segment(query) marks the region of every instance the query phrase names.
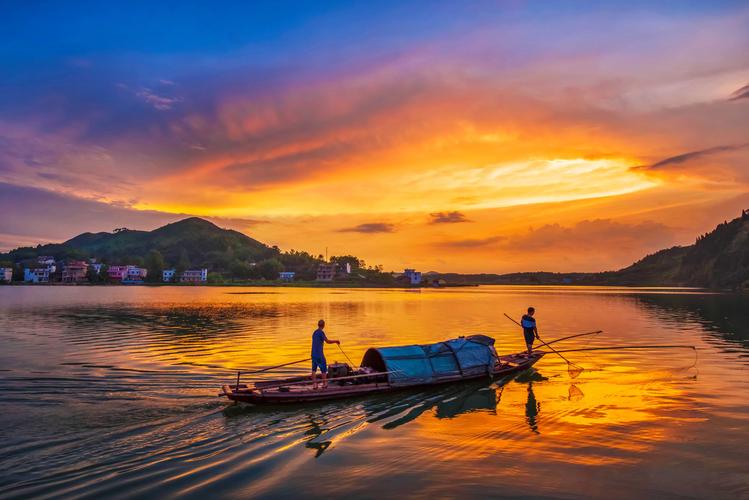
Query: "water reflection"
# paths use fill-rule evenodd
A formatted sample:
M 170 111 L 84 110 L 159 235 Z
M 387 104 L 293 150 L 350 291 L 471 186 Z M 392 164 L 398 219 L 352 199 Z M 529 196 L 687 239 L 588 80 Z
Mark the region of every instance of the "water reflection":
M 370 424 L 383 422 L 381 429 L 391 431 L 416 420 L 424 414 L 432 413 L 435 419 L 454 419 L 464 415 L 480 412 L 497 417 L 503 392 L 509 383 L 527 386 L 527 395 L 525 419 L 531 431 L 538 434 L 537 418 L 540 412 L 541 404 L 536 398 L 533 389 L 533 383 L 548 380 L 533 368 L 514 377 L 508 377 L 496 382 L 490 380 L 472 381 L 429 389 L 411 389 L 385 396 L 365 396 L 359 404 L 360 418 Z M 333 440 L 324 438 L 330 430 L 330 423 L 320 415 L 341 413 L 350 411 L 350 403 L 338 402 L 328 406 L 324 412 L 313 414 L 307 414 L 309 428 L 304 434 L 312 437 L 305 443 L 306 447 L 315 451 L 315 458 L 319 457 L 333 444 Z M 295 410 L 293 406 L 278 409 L 294 415 Z M 251 413 L 242 413 L 244 417 Z
M 504 385 L 496 388 L 492 384 L 484 387 L 466 389 L 462 393 L 445 400 L 439 402 L 436 406 L 435 418 L 454 418 L 459 415 L 476 411 L 483 410 L 496 415 L 498 405 L 500 401 Z
M 527 394 L 528 392 L 527 401 L 525 407 L 525 414 L 528 425 L 533 433 L 539 434 L 537 422 L 537 418 L 540 411 L 540 403 L 536 399 L 533 389 L 533 383 L 529 382 L 527 386 Z
M 698 496 L 739 497 L 749 495 L 745 469 L 749 452 L 735 444 L 749 440 L 749 381 L 746 377 L 749 336 L 749 305 L 746 297 L 639 290 L 494 287 L 406 292 L 395 290 L 357 290 L 249 289 L 247 294 L 228 294 L 241 290 L 204 288 L 8 288 L 0 290 L 0 483 L 3 497 L 62 496 L 108 497 L 128 490 L 141 497 L 292 497 L 310 491 L 329 496 L 351 496 L 420 494 L 426 496 L 480 496 L 498 486 L 507 496 Z M 345 350 L 356 362 L 368 347 L 436 341 L 453 334 L 487 332 L 496 338 L 501 353 L 522 350 L 522 335 L 498 315 L 498 311 L 523 311 L 530 303 L 537 307 L 544 337 L 552 338 L 603 328 L 603 336 L 570 340 L 566 348 L 629 343 L 679 343 L 699 345 L 700 376 L 695 379 L 678 370 L 692 360 L 681 351 L 619 351 L 570 354 L 570 359 L 587 369 L 573 382 L 563 361 L 548 355 L 533 370 L 495 384 L 487 380 L 293 408 L 237 406 L 215 397 L 218 388 L 237 374 L 224 368 L 260 368 L 307 357 L 312 327 L 321 316 L 329 320 L 331 334 L 343 340 Z M 304 366 L 285 369 L 283 375 L 306 371 Z M 329 362 L 339 355 L 329 351 Z
M 718 339 L 740 345 L 742 347 L 749 347 L 749 296 L 744 294 L 721 294 L 699 295 L 686 294 L 682 295 L 654 295 L 637 296 L 637 300 L 641 307 L 647 309 L 664 320 L 667 325 L 677 327 L 698 322 L 706 332 Z
M 329 429 L 324 428 L 325 423 L 320 419 L 312 415 L 308 415 L 310 428 L 303 433 L 307 436 L 311 436 L 309 440 L 305 443 L 305 447 L 311 449 L 315 450 L 315 458 L 319 457 L 329 448 L 332 443 L 332 440 L 315 441 Z

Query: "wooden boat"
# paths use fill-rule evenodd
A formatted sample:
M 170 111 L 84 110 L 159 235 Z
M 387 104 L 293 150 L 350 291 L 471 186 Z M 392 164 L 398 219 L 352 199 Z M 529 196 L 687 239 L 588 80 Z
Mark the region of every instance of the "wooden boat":
M 236 384 L 223 386 L 221 395 L 233 401 L 256 404 L 282 404 L 315 402 L 390 392 L 403 389 L 453 383 L 485 377 L 501 378 L 519 373 L 532 367 L 545 353 L 541 351 L 534 351 L 531 355 L 520 353 L 498 356 L 494 350 L 494 339 L 483 335 L 472 335 L 433 344 L 369 349 L 365 354 L 358 370 L 342 363 L 330 364 L 327 387 L 323 388 L 318 378 L 318 389 L 314 388 L 310 375 L 262 381 L 249 385 L 239 383 L 239 374 Z

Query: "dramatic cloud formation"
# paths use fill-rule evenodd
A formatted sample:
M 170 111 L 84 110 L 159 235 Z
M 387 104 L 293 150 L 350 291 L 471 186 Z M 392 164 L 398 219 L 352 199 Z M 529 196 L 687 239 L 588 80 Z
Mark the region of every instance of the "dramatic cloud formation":
M 662 224 L 649 221 L 636 224 L 624 224 L 605 219 L 583 220 L 571 227 L 564 227 L 559 224 L 549 224 L 536 229 L 531 229 L 525 234 L 514 236 L 507 241 L 506 246 L 525 250 L 532 253 L 540 250 L 555 253 L 562 249 L 570 251 L 598 251 L 597 246 L 604 245 L 608 248 L 615 248 L 620 251 L 628 251 L 645 248 L 664 247 L 672 240 L 673 230 Z
M 150 230 L 193 215 L 181 213 L 177 214 L 154 211 L 140 211 L 110 203 L 105 203 L 30 187 L 20 187 L 0 182 L 0 214 L 13 214 L 0 218 L 0 251 L 41 242 L 58 242 L 67 240 L 84 231 L 95 232 L 110 231 L 116 227 Z M 248 232 L 270 222 L 266 220 L 209 217 L 210 220 L 220 226 Z M 18 206 L 25 206 L 23 211 L 18 210 Z
M 470 222 L 470 220 L 466 218 L 465 214 L 458 211 L 452 211 L 450 212 L 436 212 L 430 214 L 432 224 L 449 223 L 457 223 Z
M 737 100 L 742 99 L 749 98 L 749 85 L 744 85 L 744 86 L 738 89 L 732 93 L 729 99 L 730 100 Z
M 680 164 L 702 158 L 719 153 L 735 151 L 747 148 L 749 148 L 749 143 L 744 144 L 720 146 L 685 153 L 667 158 L 645 167 L 635 167 L 633 168 L 658 169 L 669 165 Z
M 749 187 L 747 109 L 749 7 L 721 2 L 699 5 L 641 4 L 629 11 L 609 2 L 560 8 L 554 4 L 482 4 L 471 10 L 452 4 L 414 2 L 393 10 L 377 4 L 296 4 L 292 11 L 255 4 L 236 5 L 230 10 L 196 6 L 178 11 L 164 6 L 89 9 L 51 4 L 38 9 L 8 7 L 3 18 L 13 26 L 0 43 L 0 141 L 0 179 L 4 192 L 0 239 L 7 246 L 67 238 L 82 231 L 123 226 L 147 228 L 190 214 L 214 218 L 271 244 L 317 252 L 328 246 L 394 267 L 414 266 L 455 270 L 511 271 L 540 266 L 552 270 L 620 266 L 661 244 L 683 243 L 733 214 Z M 46 200 L 59 217 L 55 224 L 35 223 Z M 389 233 L 383 238 L 357 238 L 356 234 Z M 654 235 L 638 242 L 636 230 Z M 564 238 L 587 243 L 565 247 Z

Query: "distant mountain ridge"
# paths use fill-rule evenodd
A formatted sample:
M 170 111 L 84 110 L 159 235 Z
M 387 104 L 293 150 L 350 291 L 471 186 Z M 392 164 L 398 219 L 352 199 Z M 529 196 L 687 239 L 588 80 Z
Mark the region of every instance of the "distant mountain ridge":
M 131 230 L 125 228 L 117 229 L 112 232 L 83 233 L 62 243 L 18 248 L 7 255 L 15 262 L 27 261 L 46 254 L 57 259 L 76 259 L 94 257 L 109 264 L 147 264 L 149 257 L 153 259 L 154 252 L 158 253 L 165 266 L 191 267 L 204 267 L 214 271 L 229 273 L 236 263 L 258 262 L 279 257 L 280 251 L 237 231 L 221 228 L 206 220 L 196 217 L 192 217 L 160 227 L 152 231 Z
M 58 259 L 95 257 L 109 263 L 144 263 L 155 251 L 163 257 L 164 265 L 204 267 L 229 277 L 252 277 L 256 271 L 248 266 L 251 261 L 265 264 L 268 276 L 277 275 L 278 270 L 293 270 L 306 279 L 313 279 L 317 266 L 322 260 L 305 252 L 282 252 L 237 231 L 221 228 L 204 219 L 192 217 L 149 231 L 118 229 L 113 232 L 83 233 L 63 243 L 18 248 L 0 257 L 16 263 L 30 260 L 43 255 L 49 255 Z M 739 218 L 719 224 L 713 231 L 699 237 L 693 245 L 677 246 L 654 253 L 621 270 L 595 273 L 568 273 L 534 272 L 502 274 L 423 273 L 431 279 L 444 279 L 451 284 L 606 285 L 645 286 L 682 286 L 744 290 L 749 290 L 749 210 L 744 210 Z
M 595 273 L 567 273 L 533 272 L 502 274 L 484 274 L 426 273 L 433 277 L 438 277 L 452 283 L 497 284 L 584 285 L 661 286 L 676 286 L 749 290 L 749 210 L 745 210 L 740 217 L 720 224 L 713 231 L 699 237 L 693 245 L 677 246 L 654 253 L 621 270 Z
M 695 244 L 662 250 L 646 257 L 624 269 L 611 273 L 611 277 L 620 284 L 662 285 L 744 289 L 749 288 L 749 210 L 745 210 L 739 218 L 720 224 L 711 232 L 697 238 Z
M 158 250 L 167 262 L 177 262 L 186 253 L 189 260 L 193 265 L 206 266 L 212 263 L 219 254 L 229 252 L 241 259 L 261 259 L 270 257 L 275 253 L 272 248 L 240 232 L 221 228 L 206 220 L 196 217 L 192 217 L 160 227 L 152 231 L 143 231 L 124 229 L 113 232 L 83 233 L 61 244 L 107 260 L 125 259 L 135 256 L 145 257 L 150 250 Z

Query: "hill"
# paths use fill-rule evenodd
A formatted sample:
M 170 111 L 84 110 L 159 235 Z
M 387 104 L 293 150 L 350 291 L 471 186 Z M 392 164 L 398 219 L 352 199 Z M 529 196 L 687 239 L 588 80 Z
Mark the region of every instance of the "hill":
M 221 228 L 206 220 L 194 217 L 170 224 L 151 231 L 140 231 L 123 228 L 113 232 L 83 233 L 63 243 L 20 248 L 8 253 L 14 261 L 29 259 L 42 255 L 49 255 L 58 259 L 69 258 L 95 257 L 108 263 L 126 263 L 137 262 L 142 264 L 153 250 L 159 252 L 167 265 L 177 265 L 180 261 L 184 264 L 196 267 L 224 268 L 230 266 L 232 259 L 257 261 L 278 256 L 278 250 L 268 246 L 239 232 Z
M 84 233 L 62 243 L 18 248 L 6 254 L 0 254 L 0 261 L 12 264 L 19 274 L 14 279 L 22 280 L 22 267 L 33 267 L 38 256 L 49 256 L 57 260 L 94 258 L 108 265 L 134 264 L 147 267 L 149 281 L 159 281 L 163 268 L 207 268 L 217 281 L 259 279 L 277 279 L 281 271 L 294 271 L 298 280 L 315 280 L 318 265 L 323 262 L 322 256 L 314 256 L 306 252 L 293 250 L 285 252 L 274 246 L 269 246 L 240 232 L 221 228 L 204 219 L 192 217 L 149 231 L 132 230 L 124 228 L 117 229 L 112 232 Z M 395 283 L 390 273 L 383 273 L 379 267 L 365 267 L 364 262 L 353 256 L 331 256 L 331 262 L 349 263 L 355 272 L 350 275 L 349 280 L 365 283 L 386 284 Z
M 596 273 L 566 273 L 532 272 L 505 274 L 481 274 L 427 273 L 430 277 L 444 279 L 450 283 L 479 284 L 571 285 L 675 286 L 681 286 L 743 290 L 749 289 L 749 210 L 742 212 L 741 217 L 720 224 L 711 232 L 699 237 L 693 245 L 672 247 L 649 255 L 622 270 Z
M 148 267 L 150 281 L 159 281 L 163 268 L 174 267 L 179 269 L 196 268 L 206 268 L 225 277 L 274 279 L 284 267 L 281 261 L 283 255 L 278 248 L 268 246 L 239 232 L 221 228 L 206 220 L 194 217 L 170 224 L 151 231 L 141 231 L 122 228 L 112 232 L 84 233 L 62 243 L 19 248 L 8 253 L 3 259 L 22 264 L 32 263 L 39 256 L 51 256 L 57 260 L 94 258 L 109 265 L 132 264 Z M 307 265 L 304 269 L 313 268 L 311 255 L 303 254 L 301 261 Z
M 741 217 L 720 224 L 711 232 L 697 238 L 694 245 L 665 249 L 648 256 L 628 267 L 606 275 L 617 284 L 687 286 L 714 288 L 749 289 L 749 211 L 743 211 Z
M 111 233 L 84 233 L 65 242 L 62 245 L 108 261 L 146 258 L 151 249 L 160 252 L 166 262 L 176 265 L 180 259 L 187 258 L 192 266 L 200 267 L 213 266 L 217 261 L 221 262 L 234 259 L 245 260 L 260 260 L 275 256 L 278 252 L 270 247 L 239 232 L 221 228 L 206 220 L 194 217 L 163 226 L 150 232 L 124 229 Z

